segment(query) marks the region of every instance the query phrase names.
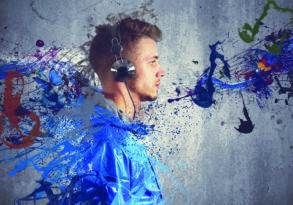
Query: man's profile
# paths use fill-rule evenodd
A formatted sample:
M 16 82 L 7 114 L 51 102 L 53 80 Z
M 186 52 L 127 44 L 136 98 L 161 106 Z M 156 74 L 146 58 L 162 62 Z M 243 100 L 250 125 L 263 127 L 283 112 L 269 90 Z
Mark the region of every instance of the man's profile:
M 105 108 L 109 110 L 124 122 L 129 123 L 135 118 L 135 114 L 140 108 L 142 101 L 154 101 L 157 97 L 161 78 L 166 73 L 160 66 L 158 60 L 157 43 L 161 38 L 161 30 L 156 26 L 137 19 L 126 18 L 121 20 L 114 25 L 107 24 L 96 27 L 96 35 L 91 44 L 89 57 L 92 68 L 97 73 L 102 85 L 102 94 L 97 103 L 101 107 Z M 145 152 L 134 147 L 139 146 L 135 140 L 126 140 L 127 142 L 121 145 L 122 138 L 113 133 L 109 133 L 105 140 L 100 144 L 101 154 L 95 160 L 95 165 L 99 164 L 97 171 L 102 174 L 101 178 L 105 185 L 103 189 L 105 194 L 102 198 L 106 204 L 158 204 L 162 202 L 162 196 L 154 170 Z

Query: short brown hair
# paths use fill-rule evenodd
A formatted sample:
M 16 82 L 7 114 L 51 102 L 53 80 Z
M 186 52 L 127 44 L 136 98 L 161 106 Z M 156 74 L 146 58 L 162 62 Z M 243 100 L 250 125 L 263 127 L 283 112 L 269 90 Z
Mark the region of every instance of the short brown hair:
M 138 19 L 133 19 L 128 17 L 118 21 L 115 25 L 107 24 L 101 25 L 96 27 L 96 35 L 93 39 L 91 43 L 89 55 L 89 60 L 92 67 L 101 80 L 101 76 L 108 71 L 113 63 L 114 63 L 115 57 L 111 50 L 111 41 L 113 37 L 113 30 L 118 33 L 122 47 L 125 49 L 129 49 L 131 45 L 132 45 L 138 40 L 142 37 L 148 37 L 152 39 L 157 42 L 161 40 L 162 35 L 161 31 L 157 26 Z

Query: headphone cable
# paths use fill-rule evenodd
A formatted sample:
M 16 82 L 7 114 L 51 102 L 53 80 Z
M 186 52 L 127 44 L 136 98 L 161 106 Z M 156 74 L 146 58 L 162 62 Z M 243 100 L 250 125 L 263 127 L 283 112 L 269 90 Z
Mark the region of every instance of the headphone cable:
M 125 84 L 129 95 L 133 105 L 134 110 L 133 119 L 135 119 L 136 113 L 136 109 L 133 99 L 131 95 L 128 87 L 126 82 L 124 81 Z

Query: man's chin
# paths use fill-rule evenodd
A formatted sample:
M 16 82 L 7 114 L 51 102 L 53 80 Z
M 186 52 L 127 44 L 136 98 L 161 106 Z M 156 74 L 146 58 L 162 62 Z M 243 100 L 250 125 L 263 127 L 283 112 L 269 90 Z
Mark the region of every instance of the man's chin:
M 142 101 L 154 101 L 158 98 L 157 94 L 155 95 L 152 96 L 152 95 L 143 96 L 141 100 Z

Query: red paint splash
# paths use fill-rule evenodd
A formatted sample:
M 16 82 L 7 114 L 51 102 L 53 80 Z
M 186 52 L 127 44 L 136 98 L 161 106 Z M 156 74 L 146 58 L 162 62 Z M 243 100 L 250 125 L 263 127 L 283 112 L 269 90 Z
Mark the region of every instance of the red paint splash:
M 18 143 L 14 143 L 9 140 L 14 138 L 11 133 L 9 137 L 1 137 L 1 141 L 10 148 L 18 149 L 27 147 L 33 144 L 35 138 L 40 135 L 40 120 L 38 116 L 34 113 L 30 111 L 26 110 L 26 112 L 20 112 L 22 113 L 17 112 L 21 107 L 20 100 L 23 93 L 23 89 L 24 79 L 20 73 L 16 71 L 9 71 L 5 80 L 4 100 L 3 107 L 3 111 L 0 115 L 0 137 L 3 131 L 4 117 L 7 117 L 10 124 L 10 129 L 15 129 L 22 138 L 22 140 Z M 20 130 L 19 124 L 24 117 L 28 116 L 35 123 L 28 135 L 25 135 L 21 129 Z M 13 80 L 16 79 L 22 81 L 22 86 L 20 92 L 13 94 Z

